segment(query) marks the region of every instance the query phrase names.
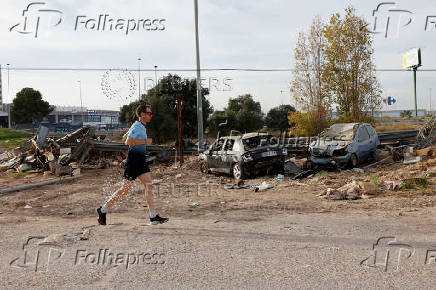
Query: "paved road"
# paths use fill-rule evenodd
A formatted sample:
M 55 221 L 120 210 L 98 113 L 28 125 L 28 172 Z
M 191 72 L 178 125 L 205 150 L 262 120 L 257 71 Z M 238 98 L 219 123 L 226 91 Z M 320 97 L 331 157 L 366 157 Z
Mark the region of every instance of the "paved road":
M 401 214 L 380 213 L 342 214 L 331 213 L 263 215 L 253 216 L 244 211 L 236 211 L 220 216 L 214 214 L 186 219 L 173 219 L 167 224 L 153 227 L 145 224 L 140 212 L 117 214 L 110 215 L 110 225 L 105 227 L 95 226 L 95 217 L 86 217 L 81 219 L 49 217 L 30 218 L 0 215 L 0 288 L 82 288 L 86 289 L 105 288 L 139 289 L 144 287 L 156 289 L 171 288 L 189 289 L 194 288 L 282 288 L 362 289 L 396 288 L 407 289 L 434 289 L 436 280 L 436 234 L 434 230 L 436 219 L 431 209 Z M 57 244 L 43 245 L 40 238 L 33 238 L 22 248 L 29 236 L 45 236 L 57 233 L 66 235 L 66 239 Z M 77 240 L 84 227 L 90 227 L 90 240 Z M 372 245 L 381 237 L 393 237 L 380 240 L 375 252 Z M 35 264 L 35 257 L 39 250 L 39 260 Z

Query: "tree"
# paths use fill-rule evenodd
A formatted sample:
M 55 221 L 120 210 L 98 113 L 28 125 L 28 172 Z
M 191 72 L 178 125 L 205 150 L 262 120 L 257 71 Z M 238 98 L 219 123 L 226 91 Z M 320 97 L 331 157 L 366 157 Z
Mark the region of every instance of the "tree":
M 291 94 L 305 116 L 305 118 L 298 118 L 293 121 L 300 121 L 304 120 L 304 124 L 299 124 L 300 129 L 312 135 L 316 135 L 329 125 L 331 117 L 331 109 L 333 100 L 328 93 L 325 82 L 323 82 L 323 71 L 327 61 L 324 53 L 327 43 L 325 36 L 325 25 L 318 16 L 314 20 L 308 33 L 300 32 L 295 50 L 295 70 L 291 84 Z M 303 129 L 304 126 L 308 127 Z
M 413 112 L 410 110 L 405 110 L 401 112 L 400 115 L 402 118 L 409 118 L 409 120 L 412 116 Z
M 367 24 L 364 19 L 357 16 L 353 7 L 349 6 L 345 11 L 345 16 L 343 17 L 338 13 L 333 15 L 325 30 L 325 35 L 327 42 L 325 49 L 325 54 L 327 61 L 323 75 L 323 79 L 326 85 L 328 92 L 334 96 L 337 107 L 337 111 L 344 121 L 352 122 L 361 121 L 367 121 L 372 119 L 374 115 L 374 111 L 380 108 L 382 102 L 380 85 L 376 78 L 375 71 L 375 67 L 372 56 L 373 51 L 372 46 L 373 42 L 372 37 L 367 28 Z
M 290 105 L 280 105 L 280 106 L 272 108 L 267 114 L 266 118 L 265 119 L 265 123 L 269 129 L 276 129 L 281 131 L 279 132 L 282 132 L 287 131 L 290 127 L 288 121 L 288 116 L 291 111 L 295 111 L 295 108 Z
M 152 121 L 147 125 L 149 134 L 158 142 L 163 142 L 176 139 L 177 133 L 177 99 L 180 95 L 182 102 L 182 121 L 184 138 L 197 136 L 197 113 L 196 80 L 184 79 L 177 75 L 169 75 L 160 80 L 156 86 L 148 90 L 147 94 L 141 96 L 141 100 L 132 102 L 121 109 L 119 121 L 130 124 L 134 122 L 137 118 L 135 114 L 136 107 L 141 103 L 146 103 L 152 107 L 153 115 Z M 207 88 L 202 88 L 203 104 L 203 121 L 206 126 L 207 121 L 213 110 L 209 101 L 204 97 L 210 93 Z
M 241 132 L 250 132 L 255 131 L 263 127 L 263 114 L 261 110 L 261 106 L 259 102 L 254 101 L 253 97 L 249 94 L 245 94 L 229 100 L 228 105 L 225 110 L 226 116 L 229 117 L 229 124 L 232 128 Z
M 229 100 L 227 107 L 222 111 L 215 111 L 209 120 L 209 133 L 215 135 L 220 131 L 221 135 L 229 134 L 231 130 L 236 130 L 242 133 L 255 131 L 263 127 L 263 115 L 260 103 L 253 100 L 253 97 L 249 94 L 245 94 Z M 226 122 L 228 124 L 222 127 L 218 127 L 219 124 Z
M 14 122 L 18 124 L 35 122 L 36 121 L 40 121 L 51 112 L 55 109 L 51 107 L 48 102 L 44 101 L 40 92 L 31 88 L 24 88 L 16 94 L 16 98 L 14 98 L 11 108 L 11 117 Z

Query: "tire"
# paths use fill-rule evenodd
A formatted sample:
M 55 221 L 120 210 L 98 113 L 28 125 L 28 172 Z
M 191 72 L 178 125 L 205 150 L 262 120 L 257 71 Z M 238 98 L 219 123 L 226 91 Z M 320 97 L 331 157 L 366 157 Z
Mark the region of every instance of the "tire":
M 200 164 L 200 171 L 204 174 L 208 174 L 210 171 L 205 161 L 201 161 Z
M 349 163 L 349 167 L 352 168 L 356 168 L 358 165 L 358 160 L 357 155 L 353 153 L 350 158 Z
M 235 163 L 232 168 L 232 173 L 234 178 L 238 180 L 243 179 L 245 178 L 245 174 L 242 167 L 239 163 Z

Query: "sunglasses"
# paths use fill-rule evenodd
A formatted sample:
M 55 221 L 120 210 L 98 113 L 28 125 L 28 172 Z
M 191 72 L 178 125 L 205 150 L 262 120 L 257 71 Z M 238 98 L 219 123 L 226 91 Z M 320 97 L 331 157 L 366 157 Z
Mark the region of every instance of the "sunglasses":
M 153 113 L 151 112 L 146 112 L 147 115 L 152 116 Z

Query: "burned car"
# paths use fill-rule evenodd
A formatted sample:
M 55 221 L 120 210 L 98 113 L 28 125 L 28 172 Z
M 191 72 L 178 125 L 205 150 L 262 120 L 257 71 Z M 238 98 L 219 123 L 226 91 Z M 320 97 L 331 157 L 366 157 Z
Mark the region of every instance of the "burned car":
M 263 133 L 250 133 L 242 135 L 222 137 L 218 138 L 209 148 L 199 155 L 201 172 L 205 173 L 212 172 L 218 172 L 232 174 L 235 179 L 244 179 L 252 174 L 256 174 L 263 170 L 273 170 L 279 172 L 283 172 L 285 158 L 287 154 L 287 150 L 279 145 L 278 140 L 269 134 Z
M 317 166 L 326 167 L 339 167 L 343 168 L 348 167 L 354 168 L 359 164 L 372 157 L 376 149 L 380 144 L 376 131 L 370 124 L 362 123 L 343 123 L 341 124 L 335 124 L 323 131 L 309 146 L 309 155 L 307 159 L 307 167 L 310 168 Z

